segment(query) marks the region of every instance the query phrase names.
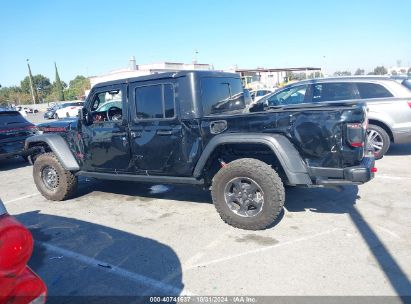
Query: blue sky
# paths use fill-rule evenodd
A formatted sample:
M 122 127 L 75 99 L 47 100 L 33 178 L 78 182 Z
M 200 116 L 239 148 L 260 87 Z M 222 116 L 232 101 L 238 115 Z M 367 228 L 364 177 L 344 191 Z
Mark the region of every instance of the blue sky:
M 87 76 L 96 75 L 127 66 L 129 57 L 134 54 L 138 63 L 148 63 L 165 61 L 192 62 L 195 48 L 199 50 L 198 59 L 200 63 L 212 63 L 218 70 L 236 65 L 242 68 L 269 67 L 324 66 L 329 74 L 337 70 L 353 70 L 363 68 L 368 71 L 378 65 L 393 66 L 399 58 L 404 65 L 411 65 L 411 27 L 409 21 L 411 9 L 411 0 L 388 1 L 384 0 L 347 0 L 343 1 L 325 0 L 308 1 L 242 0 L 159 0 L 101 1 L 87 0 L 45 1 L 2 0 L 0 15 L 0 84 L 5 86 L 18 84 L 27 75 L 26 58 L 30 59 L 33 74 L 42 74 L 54 80 L 54 60 L 58 65 L 61 79 L 67 82 L 79 74 Z

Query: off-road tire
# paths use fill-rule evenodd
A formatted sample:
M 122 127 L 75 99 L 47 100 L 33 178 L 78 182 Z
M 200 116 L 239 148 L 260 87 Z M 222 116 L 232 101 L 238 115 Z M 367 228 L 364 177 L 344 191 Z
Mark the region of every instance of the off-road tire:
M 226 165 L 217 172 L 212 181 L 212 188 L 211 192 L 214 205 L 223 221 L 230 225 L 241 229 L 250 230 L 260 230 L 268 228 L 278 216 L 283 207 L 285 199 L 285 193 L 283 184 L 280 177 L 272 167 L 261 161 L 249 158 L 243 158 L 231 162 Z M 244 217 L 233 212 L 228 206 L 225 200 L 225 188 L 227 184 L 236 177 L 242 177 L 251 179 L 257 183 L 263 192 L 264 202 L 261 212 L 254 216 L 250 217 Z
M 379 126 L 371 124 L 370 124 L 367 129 L 370 130 L 372 130 L 378 133 L 381 137 L 383 141 L 383 146 L 381 150 L 377 153 L 374 153 L 374 156 L 376 160 L 381 159 L 388 150 L 390 146 L 390 138 L 388 134 L 384 129 Z
M 38 156 L 35 160 L 33 167 L 33 175 L 36 186 L 39 191 L 43 196 L 49 200 L 57 201 L 61 201 L 72 197 L 76 190 L 77 186 L 77 178 L 72 172 L 68 171 L 63 167 L 58 159 L 54 153 L 45 153 Z M 58 177 L 58 184 L 56 188 L 52 190 L 47 187 L 44 182 L 42 176 L 43 169 L 48 166 L 53 168 L 56 172 Z

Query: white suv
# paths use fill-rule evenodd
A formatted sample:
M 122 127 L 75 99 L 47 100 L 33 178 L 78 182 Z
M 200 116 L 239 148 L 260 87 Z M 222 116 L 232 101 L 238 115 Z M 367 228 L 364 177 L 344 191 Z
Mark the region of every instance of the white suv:
M 62 104 L 62 107 L 57 110 L 56 110 L 55 114 L 56 118 L 75 117 L 77 117 L 80 109 L 83 108 L 84 104 L 85 103 L 81 101 L 77 101 L 75 102 L 70 102 Z
M 396 143 L 411 143 L 411 91 L 401 84 L 394 80 L 387 77 L 379 77 L 360 76 L 356 77 L 344 77 L 313 79 L 297 82 L 287 86 L 261 99 L 259 103 L 262 103 L 267 106 L 277 106 L 305 103 L 328 102 L 334 102 L 344 100 L 354 100 L 358 99 L 366 102 L 369 111 L 368 112 L 369 123 L 368 128 L 368 138 L 367 143 L 369 150 L 373 151 L 376 159 L 381 158 L 388 150 L 391 142 Z

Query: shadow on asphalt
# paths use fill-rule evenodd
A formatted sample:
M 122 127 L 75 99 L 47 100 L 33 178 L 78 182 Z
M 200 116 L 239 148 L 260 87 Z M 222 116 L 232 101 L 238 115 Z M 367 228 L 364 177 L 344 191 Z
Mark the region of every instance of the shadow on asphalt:
M 71 218 L 42 214 L 36 211 L 16 215 L 16 218 L 30 229 L 35 240 L 35 248 L 28 265 L 47 283 L 49 297 L 47 303 L 90 303 L 97 302 L 102 303 L 98 296 L 117 296 L 109 299 L 105 299 L 106 303 L 117 303 L 136 302 L 135 296 L 148 295 L 159 295 L 178 296 L 183 288 L 181 269 L 181 264 L 178 257 L 172 248 L 157 241 L 115 229 Z M 96 298 L 82 298 L 82 296 L 97 296 Z M 51 246 L 59 248 L 56 252 Z M 158 287 L 157 282 L 163 282 Z
M 159 199 L 164 199 L 180 201 L 190 201 L 198 203 L 212 203 L 211 195 L 209 191 L 197 186 L 187 185 L 161 185 L 142 183 L 123 181 L 111 181 L 91 179 L 80 177 L 78 185 L 79 185 L 78 189 L 75 195 L 75 198 L 79 198 L 86 195 L 94 195 L 94 192 L 101 192 L 109 194 L 114 194 L 125 195 L 136 198 L 139 198 L 145 201 Z
M 286 199 L 285 208 L 290 212 L 302 212 L 308 209 L 313 212 L 328 213 L 348 214 L 365 242 L 392 286 L 399 296 L 411 295 L 411 284 L 409 279 L 395 259 L 355 206 L 357 200 L 362 199 L 358 194 L 358 186 L 345 186 L 337 190 L 329 188 L 287 188 L 286 193 Z M 180 201 L 190 201 L 198 203 L 212 203 L 209 191 L 206 191 L 199 187 L 174 185 L 168 186 L 127 182 L 99 181 L 90 179 L 81 181 L 77 196 L 89 195 L 104 198 L 106 194 L 111 193 L 131 196 L 125 200 L 131 200 L 135 198 L 147 201 L 158 199 L 166 199 Z M 74 230 L 69 235 L 69 242 L 75 243 L 83 248 L 85 244 L 90 244 L 85 248 L 92 247 L 88 250 L 93 250 L 95 240 L 89 243 L 89 234 L 81 228 L 94 230 L 99 229 L 97 225 L 81 222 L 80 228 L 68 228 Z M 284 212 L 281 212 L 279 217 L 269 228 L 274 228 L 284 216 Z M 65 228 L 61 228 L 61 222 L 57 221 L 55 229 L 65 231 Z M 151 257 L 150 246 L 145 252 L 147 257 Z M 63 219 L 77 225 L 77 220 Z M 43 215 L 38 214 L 33 217 L 42 219 Z M 80 235 L 76 236 L 76 229 L 80 229 Z M 124 232 L 116 232 L 121 234 Z
M 5 171 L 12 170 L 24 167 L 31 165 L 27 162 L 21 157 L 15 157 L 13 158 L 0 160 L 0 172 Z
M 327 213 L 348 214 L 353 223 L 376 260 L 393 288 L 399 296 L 411 296 L 411 283 L 406 274 L 386 247 L 355 206 L 357 200 L 362 200 L 358 193 L 358 186 L 345 186 L 337 190 L 328 188 L 312 188 L 314 189 L 298 188 L 289 189 L 286 193 L 286 201 L 285 206 L 289 212 L 301 212 L 308 209 L 312 212 Z M 410 301 L 410 298 L 404 299 L 405 300 Z
M 398 156 L 411 155 L 411 144 L 392 144 L 389 149 L 386 155 L 391 156 Z

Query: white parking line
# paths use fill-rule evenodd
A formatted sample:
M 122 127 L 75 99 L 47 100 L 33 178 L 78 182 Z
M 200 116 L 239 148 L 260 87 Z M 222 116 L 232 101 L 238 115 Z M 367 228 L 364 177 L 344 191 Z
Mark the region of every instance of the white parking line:
M 173 286 L 137 273 L 134 273 L 119 267 L 113 266 L 110 268 L 102 268 L 97 264 L 104 265 L 108 265 L 108 263 L 71 251 L 63 248 L 46 243 L 42 242 L 36 241 L 36 244 L 43 246 L 48 250 L 58 254 L 58 255 L 71 258 L 92 267 L 109 272 L 134 282 L 145 286 L 158 291 L 162 291 L 168 294 L 179 295 L 181 293 L 185 295 L 192 295 L 186 289 L 182 292 L 180 288 Z
M 377 174 L 376 177 L 379 178 L 387 179 L 398 180 L 411 180 L 411 177 L 405 176 L 393 176 L 381 174 Z
M 35 194 L 31 194 L 24 196 L 14 199 L 4 202 L 3 202 L 5 205 L 18 201 L 32 197 L 39 195 L 41 194 L 39 193 L 33 193 Z
M 240 253 L 232 255 L 217 259 L 212 260 L 194 265 L 190 265 L 187 267 L 183 267 L 183 271 L 190 270 L 198 267 L 202 267 L 222 262 L 227 261 L 240 257 L 252 254 L 258 253 L 276 248 L 282 247 L 300 242 L 306 241 L 309 240 L 332 233 L 336 231 L 341 230 L 340 228 L 335 228 L 330 230 L 329 230 L 309 236 L 300 238 L 299 239 L 291 240 L 286 242 L 280 243 L 274 245 L 256 249 L 247 251 Z

